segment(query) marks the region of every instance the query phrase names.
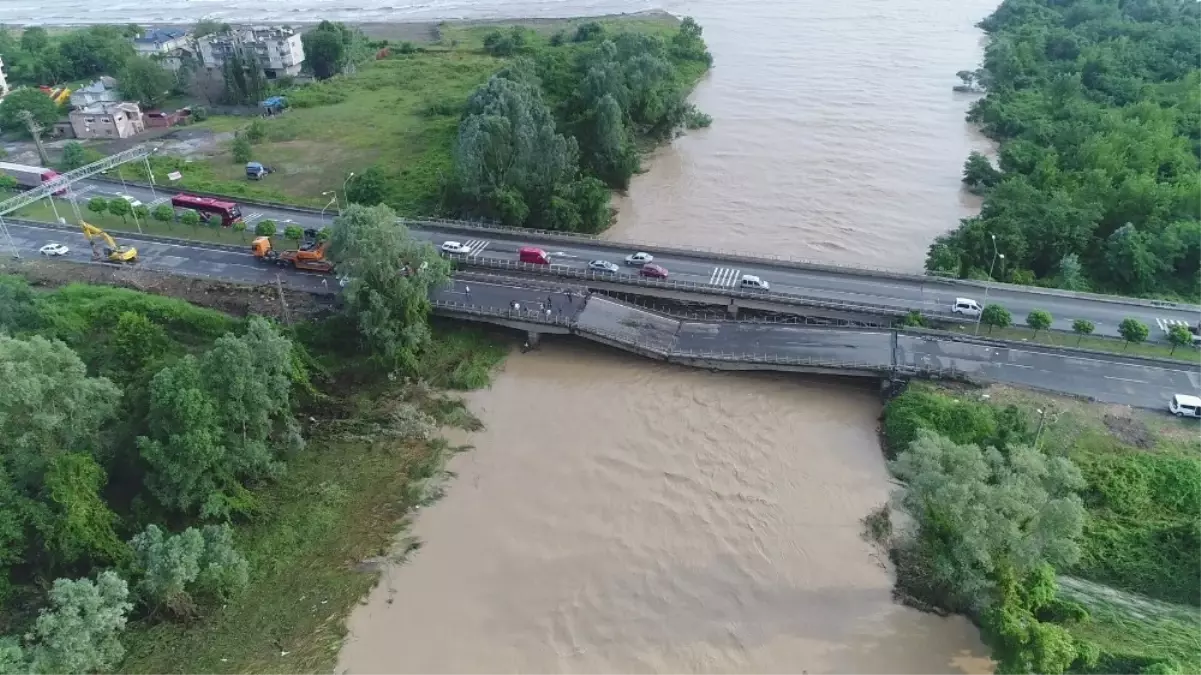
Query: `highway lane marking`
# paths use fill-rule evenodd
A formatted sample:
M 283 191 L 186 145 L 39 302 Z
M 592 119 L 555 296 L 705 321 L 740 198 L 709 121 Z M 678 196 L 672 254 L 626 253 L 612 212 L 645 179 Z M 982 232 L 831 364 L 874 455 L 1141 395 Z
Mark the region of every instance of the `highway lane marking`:
M 728 287 L 733 286 L 735 282 L 740 276 L 741 270 L 739 269 L 724 267 L 715 267 L 709 279 L 709 284 L 721 287 Z
M 1166 319 L 1157 317 L 1156 321 L 1161 331 L 1165 333 L 1169 332 L 1171 328 L 1176 325 L 1181 325 L 1187 328 L 1190 324 L 1186 321 L 1175 319 Z
M 1110 376 L 1105 376 L 1104 375 L 1105 379 L 1128 382 L 1144 384 L 1148 384 L 1148 382 L 1141 380 L 1126 378 Z
M 489 246 L 490 241 L 483 239 L 470 239 L 463 243 L 469 250 L 467 255 L 477 255 Z
M 256 222 L 262 218 L 264 214 L 260 212 L 256 212 L 245 215 L 243 219 L 248 225 Z

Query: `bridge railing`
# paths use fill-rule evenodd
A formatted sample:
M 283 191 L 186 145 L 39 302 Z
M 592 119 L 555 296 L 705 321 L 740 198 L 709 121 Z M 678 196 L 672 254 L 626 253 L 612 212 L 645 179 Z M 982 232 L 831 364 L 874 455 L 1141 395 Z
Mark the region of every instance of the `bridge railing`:
M 518 309 L 502 308 L 451 301 L 436 300 L 431 303 L 434 308 L 465 314 L 547 325 L 573 327 L 573 321 L 570 317 L 548 310 L 535 310 L 522 307 Z
M 450 255 L 449 259 L 474 267 L 521 272 L 541 276 L 546 276 L 626 286 L 632 286 L 655 289 L 669 289 L 743 300 L 793 306 L 806 306 L 865 314 L 884 314 L 892 316 L 902 316 L 911 310 L 903 308 L 859 303 L 848 303 L 810 296 L 770 291 L 751 291 L 734 288 L 719 287 L 699 282 L 648 278 L 637 275 L 625 275 L 599 272 L 560 265 L 538 265 L 517 261 L 475 257 L 468 255 Z M 922 315 L 945 321 L 958 322 L 964 319 L 949 312 L 925 310 Z

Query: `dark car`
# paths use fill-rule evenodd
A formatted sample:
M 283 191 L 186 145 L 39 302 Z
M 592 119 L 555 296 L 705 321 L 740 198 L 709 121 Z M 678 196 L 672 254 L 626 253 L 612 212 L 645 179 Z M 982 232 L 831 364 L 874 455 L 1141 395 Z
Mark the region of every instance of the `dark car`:
M 639 274 L 644 277 L 663 279 L 668 278 L 668 272 L 663 266 L 651 263 L 642 266 L 639 271 Z

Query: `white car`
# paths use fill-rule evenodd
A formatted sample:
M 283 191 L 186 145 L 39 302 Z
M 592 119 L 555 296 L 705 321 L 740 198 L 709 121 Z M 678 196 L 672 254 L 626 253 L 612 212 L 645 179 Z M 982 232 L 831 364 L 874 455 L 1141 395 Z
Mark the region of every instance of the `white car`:
M 768 282 L 763 280 L 759 277 L 754 275 L 742 275 L 739 282 L 740 288 L 747 290 L 761 290 L 765 291 L 770 290 L 770 286 Z
M 65 255 L 69 252 L 69 248 L 65 245 L 58 243 L 48 243 L 39 249 L 39 251 L 42 255 L 51 256 L 60 256 Z
M 952 313 L 957 314 L 961 314 L 971 318 L 975 318 L 981 315 L 982 309 L 978 303 L 974 300 L 965 298 L 957 298 L 952 308 Z
M 1169 401 L 1169 411 L 1179 417 L 1201 417 L 1201 398 L 1190 395 L 1176 395 Z
M 651 254 L 644 252 L 637 252 L 630 255 L 625 258 L 625 264 L 633 266 L 641 266 L 653 262 L 654 258 Z
M 592 260 L 588 265 L 591 270 L 606 273 L 616 273 L 619 271 L 619 267 L 614 263 L 604 260 Z
M 142 206 L 142 202 L 130 195 L 121 193 L 117 193 L 117 196 L 123 199 L 129 203 L 131 207 L 135 207 Z
M 454 255 L 465 255 L 471 253 L 471 248 L 465 244 L 455 241 L 445 241 L 440 248 L 443 253 Z

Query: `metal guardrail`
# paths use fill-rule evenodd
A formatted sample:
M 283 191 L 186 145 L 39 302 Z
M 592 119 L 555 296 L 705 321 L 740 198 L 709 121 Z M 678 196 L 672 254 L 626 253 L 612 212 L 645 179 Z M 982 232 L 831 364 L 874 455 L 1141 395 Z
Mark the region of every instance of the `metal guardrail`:
M 228 252 L 250 253 L 249 246 L 237 246 L 182 238 L 122 231 L 112 231 L 122 238 L 202 249 L 217 250 Z M 44 229 L 50 229 L 83 235 L 79 227 L 70 225 L 10 217 L 5 219 L 6 222 Z

